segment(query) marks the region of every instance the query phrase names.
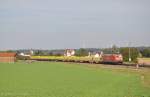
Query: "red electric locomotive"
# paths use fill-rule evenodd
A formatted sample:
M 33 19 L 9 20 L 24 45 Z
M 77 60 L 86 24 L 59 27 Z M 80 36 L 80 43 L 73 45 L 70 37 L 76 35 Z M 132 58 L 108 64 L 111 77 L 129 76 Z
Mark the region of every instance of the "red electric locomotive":
M 123 58 L 122 54 L 103 54 L 102 57 L 102 62 L 105 63 L 119 64 L 122 64 L 123 62 Z

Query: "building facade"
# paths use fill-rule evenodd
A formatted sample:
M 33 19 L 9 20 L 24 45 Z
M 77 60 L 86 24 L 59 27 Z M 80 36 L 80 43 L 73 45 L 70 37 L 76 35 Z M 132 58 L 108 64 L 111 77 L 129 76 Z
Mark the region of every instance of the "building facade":
M 0 52 L 0 62 L 5 63 L 14 63 L 16 60 L 16 53 L 12 53 L 4 52 Z

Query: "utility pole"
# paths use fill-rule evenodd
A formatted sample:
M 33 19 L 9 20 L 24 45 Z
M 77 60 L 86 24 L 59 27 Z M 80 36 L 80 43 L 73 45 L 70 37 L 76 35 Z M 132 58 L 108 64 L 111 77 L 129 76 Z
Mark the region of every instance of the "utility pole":
M 112 55 L 113 53 L 113 44 L 110 45 L 111 53 Z
M 130 41 L 128 45 L 129 51 L 129 62 L 131 62 L 131 54 L 130 45 Z

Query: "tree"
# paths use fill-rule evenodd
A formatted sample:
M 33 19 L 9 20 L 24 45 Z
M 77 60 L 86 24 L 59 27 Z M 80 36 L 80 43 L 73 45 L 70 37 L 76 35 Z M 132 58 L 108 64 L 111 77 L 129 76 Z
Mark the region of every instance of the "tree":
M 119 53 L 119 50 L 117 46 L 115 45 L 113 45 L 112 48 L 112 53 Z
M 141 52 L 144 57 L 150 57 L 150 49 L 146 48 L 148 49 L 145 49 Z
M 54 53 L 50 52 L 49 51 L 48 56 L 53 56 L 53 54 Z
M 105 48 L 101 50 L 106 54 L 112 54 L 119 53 L 119 49 L 116 45 L 112 45 L 112 47 L 110 48 Z
M 36 56 L 40 56 L 44 55 L 43 51 L 42 50 L 38 50 L 33 54 Z
M 78 56 L 88 56 L 88 51 L 86 49 L 82 48 L 78 49 L 80 50 L 77 50 L 75 55 Z
M 139 56 L 139 52 L 137 48 L 130 48 L 130 52 L 131 60 L 135 62 L 136 60 L 137 62 L 137 57 Z M 127 47 L 123 48 L 120 48 L 120 52 L 123 56 L 124 61 L 129 61 L 129 48 Z

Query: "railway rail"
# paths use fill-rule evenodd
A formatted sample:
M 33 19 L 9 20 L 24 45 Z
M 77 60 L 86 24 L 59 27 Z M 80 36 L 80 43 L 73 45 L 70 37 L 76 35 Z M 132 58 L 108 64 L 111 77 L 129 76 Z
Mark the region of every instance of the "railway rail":
M 46 58 L 31 58 L 28 60 L 39 61 L 46 61 L 59 62 L 67 62 L 80 63 L 96 64 L 100 64 L 111 65 L 116 65 L 116 66 L 120 65 L 125 66 L 130 66 L 135 67 L 138 65 L 135 63 L 124 63 L 126 62 L 120 63 L 115 63 L 107 62 L 103 62 L 100 60 L 92 59 L 94 60 L 82 60 L 84 59 L 80 60 L 76 60 L 70 59 L 64 58 L 66 59 L 59 58 L 61 59 L 57 58 L 59 59 L 55 58 L 52 59 L 48 58 L 50 59 Z M 142 67 L 146 67 L 150 68 L 150 65 L 144 64 L 140 64 L 137 66 Z

